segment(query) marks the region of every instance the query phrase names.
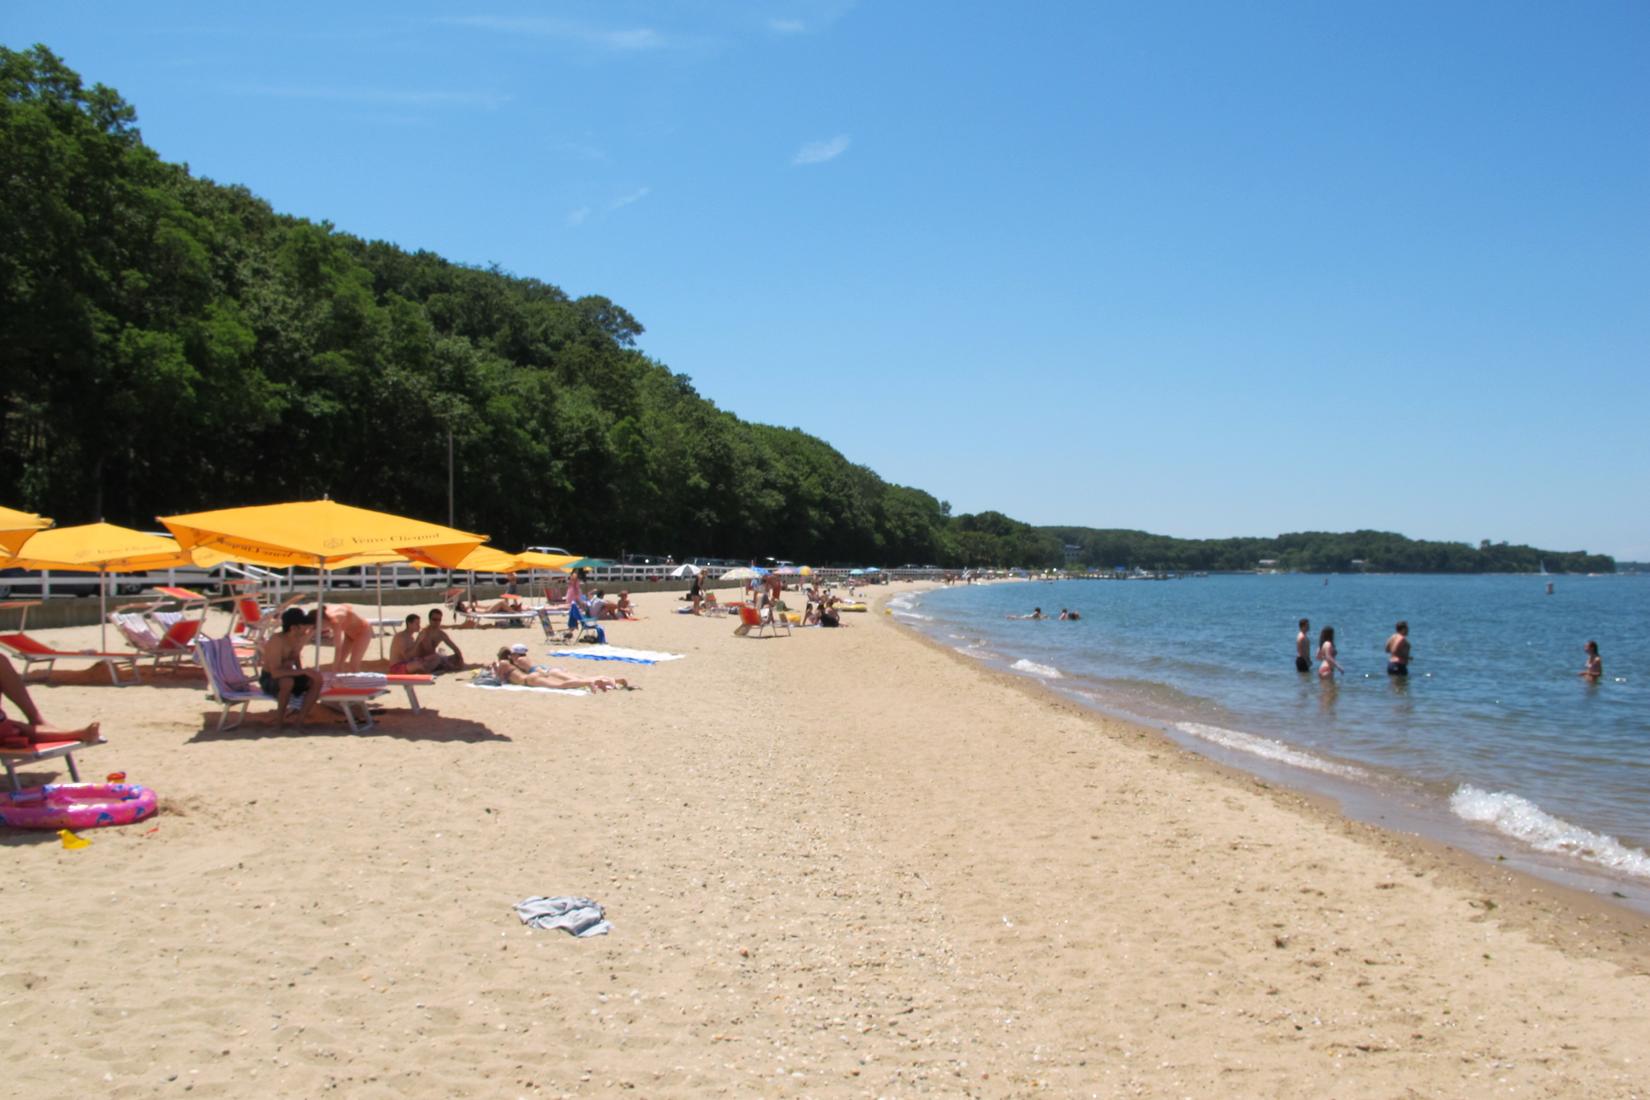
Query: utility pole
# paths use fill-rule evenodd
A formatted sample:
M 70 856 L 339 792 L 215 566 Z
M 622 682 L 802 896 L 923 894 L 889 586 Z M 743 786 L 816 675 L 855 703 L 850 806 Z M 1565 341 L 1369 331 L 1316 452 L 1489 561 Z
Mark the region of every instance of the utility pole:
M 455 519 L 454 506 L 454 465 L 453 434 L 450 425 L 447 431 L 448 498 L 448 526 L 453 528 Z

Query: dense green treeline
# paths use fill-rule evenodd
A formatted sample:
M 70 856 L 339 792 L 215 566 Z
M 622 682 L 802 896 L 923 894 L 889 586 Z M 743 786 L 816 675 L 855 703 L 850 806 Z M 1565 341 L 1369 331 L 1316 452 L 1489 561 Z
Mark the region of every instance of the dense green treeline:
M 1262 561 L 1275 561 L 1275 569 L 1317 572 L 1350 572 L 1354 571 L 1474 573 L 1479 572 L 1538 572 L 1543 565 L 1551 572 L 1613 572 L 1616 564 L 1610 557 L 1579 552 L 1560 552 L 1485 540 L 1476 547 L 1463 543 L 1414 540 L 1394 533 L 1365 530 L 1347 533 L 1309 532 L 1290 533 L 1268 538 L 1178 539 L 1137 531 L 1063 527 L 1038 528 L 1068 546 L 1077 546 L 1076 564 L 1106 569 L 1118 566 L 1183 571 L 1252 570 Z
M 1031 527 L 995 511 L 960 516 L 925 491 L 890 484 L 806 432 L 739 421 L 634 346 L 642 324 L 606 297 L 572 298 L 548 283 L 463 266 L 277 213 L 246 189 L 196 178 L 143 145 L 133 109 L 103 85 L 87 86 L 48 49 L 0 50 L 0 501 L 76 523 L 100 518 L 145 529 L 170 512 L 323 496 L 434 520 L 446 520 L 449 437 L 456 477 L 454 522 L 508 547 L 550 542 L 601 555 L 629 551 L 731 557 L 771 555 L 800 561 L 1046 567 L 1064 563 L 1063 542 L 1079 542 L 1086 564 L 1243 569 L 1268 556 L 1291 568 L 1345 568 L 1354 556 L 1391 569 L 1536 568 L 1536 550 L 1420 543 L 1373 533 L 1191 543 L 1137 533 Z M 1605 560 L 1541 552 L 1551 569 L 1610 568 Z
M 825 561 L 936 561 L 954 559 L 948 507 L 922 491 L 893 485 L 804 432 L 743 422 L 699 396 L 690 384 L 634 348 L 642 325 L 605 297 L 572 298 L 546 283 L 464 267 L 278 214 L 246 190 L 195 178 L 142 145 L 132 108 L 104 86 L 88 87 L 45 48 L 0 52 L 0 362 L 5 392 L 0 441 L 4 499 L 73 522 L 100 517 L 145 528 L 169 511 L 323 495 L 438 520 L 447 517 L 447 437 L 451 433 L 457 484 L 455 522 L 507 546 L 551 541 L 605 553 L 630 550 Z

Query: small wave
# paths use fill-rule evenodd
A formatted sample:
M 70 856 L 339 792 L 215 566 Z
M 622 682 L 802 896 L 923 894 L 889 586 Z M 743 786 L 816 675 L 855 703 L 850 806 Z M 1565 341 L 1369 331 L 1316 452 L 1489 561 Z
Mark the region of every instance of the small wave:
M 921 613 L 900 608 L 892 608 L 894 615 L 899 618 L 921 621 L 933 621 L 932 617 Z
M 1287 745 L 1282 742 L 1252 734 L 1194 722 L 1177 722 L 1174 727 L 1182 732 L 1212 743 L 1306 770 L 1350 778 L 1365 778 L 1368 773 L 1359 768 L 1330 761 Z
M 1055 667 L 1044 665 L 1025 659 L 1021 659 L 1014 662 L 1010 667 L 1017 670 L 1048 679 L 1062 679 L 1062 673 Z
M 1450 809 L 1463 820 L 1490 825 L 1498 831 L 1525 843 L 1539 851 L 1569 855 L 1594 864 L 1637 877 L 1650 878 L 1650 853 L 1624 845 L 1613 837 L 1595 833 L 1548 814 L 1533 802 L 1508 792 L 1489 792 L 1464 784 L 1450 798 Z

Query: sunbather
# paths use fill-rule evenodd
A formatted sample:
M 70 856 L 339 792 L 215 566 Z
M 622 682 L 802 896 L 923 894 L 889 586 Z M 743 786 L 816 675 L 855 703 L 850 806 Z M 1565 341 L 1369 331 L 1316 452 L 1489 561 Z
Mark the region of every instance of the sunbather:
M 497 661 L 492 665 L 492 672 L 500 682 L 524 686 L 560 689 L 583 689 L 601 691 L 630 688 L 628 681 L 621 678 L 581 678 L 572 676 L 561 669 L 533 664 L 527 656 L 527 647 L 518 643 L 515 647 L 500 648 Z
M 394 675 L 429 673 L 439 671 L 445 659 L 439 655 L 419 656 L 417 651 L 422 621 L 418 613 L 411 613 L 406 616 L 403 630 L 395 634 L 391 640 L 389 673 Z
M 77 729 L 66 729 L 47 723 L 29 695 L 22 677 L 6 657 L 0 655 L 0 695 L 14 704 L 21 713 L 23 721 L 19 722 L 8 718 L 0 710 L 0 741 L 12 741 L 21 738 L 30 743 L 70 740 L 92 743 L 100 739 L 100 724 L 96 722 Z
M 442 626 L 443 610 L 436 607 L 428 613 L 429 624 L 419 636 L 415 653 L 420 660 L 431 657 L 439 658 L 440 663 L 425 671 L 458 670 L 465 668 L 465 662 L 461 651 Z M 438 648 L 443 645 L 449 646 L 451 653 L 442 655 Z

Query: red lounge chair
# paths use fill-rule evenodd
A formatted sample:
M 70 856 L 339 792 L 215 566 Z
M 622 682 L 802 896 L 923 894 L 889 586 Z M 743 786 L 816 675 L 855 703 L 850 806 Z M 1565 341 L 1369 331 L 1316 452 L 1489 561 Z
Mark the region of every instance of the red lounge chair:
M 4 765 L 13 792 L 21 789 L 15 769 L 18 764 L 26 764 L 56 757 L 64 757 L 72 782 L 79 782 L 80 778 L 72 753 L 95 745 L 107 744 L 101 739 L 95 742 L 86 742 L 75 740 L 36 742 L 26 747 L 0 748 L 0 760 Z
M 110 614 L 110 620 L 125 638 L 139 652 L 134 656 L 152 658 L 157 669 L 163 660 L 171 661 L 174 667 L 179 667 L 182 658 L 191 655 L 193 643 L 202 625 L 199 619 L 179 619 L 166 627 L 164 634 L 157 634 L 144 615 L 130 612 L 115 612 Z
M 49 677 L 56 661 L 62 659 L 86 659 L 103 663 L 109 671 L 112 683 L 119 687 L 141 683 L 136 667 L 137 653 L 112 653 L 97 651 L 76 651 L 58 650 L 22 632 L 0 635 L 0 647 L 23 662 L 25 679 L 34 664 L 43 663 L 46 667 L 42 679 Z M 126 671 L 127 678 L 122 677 L 121 669 Z

